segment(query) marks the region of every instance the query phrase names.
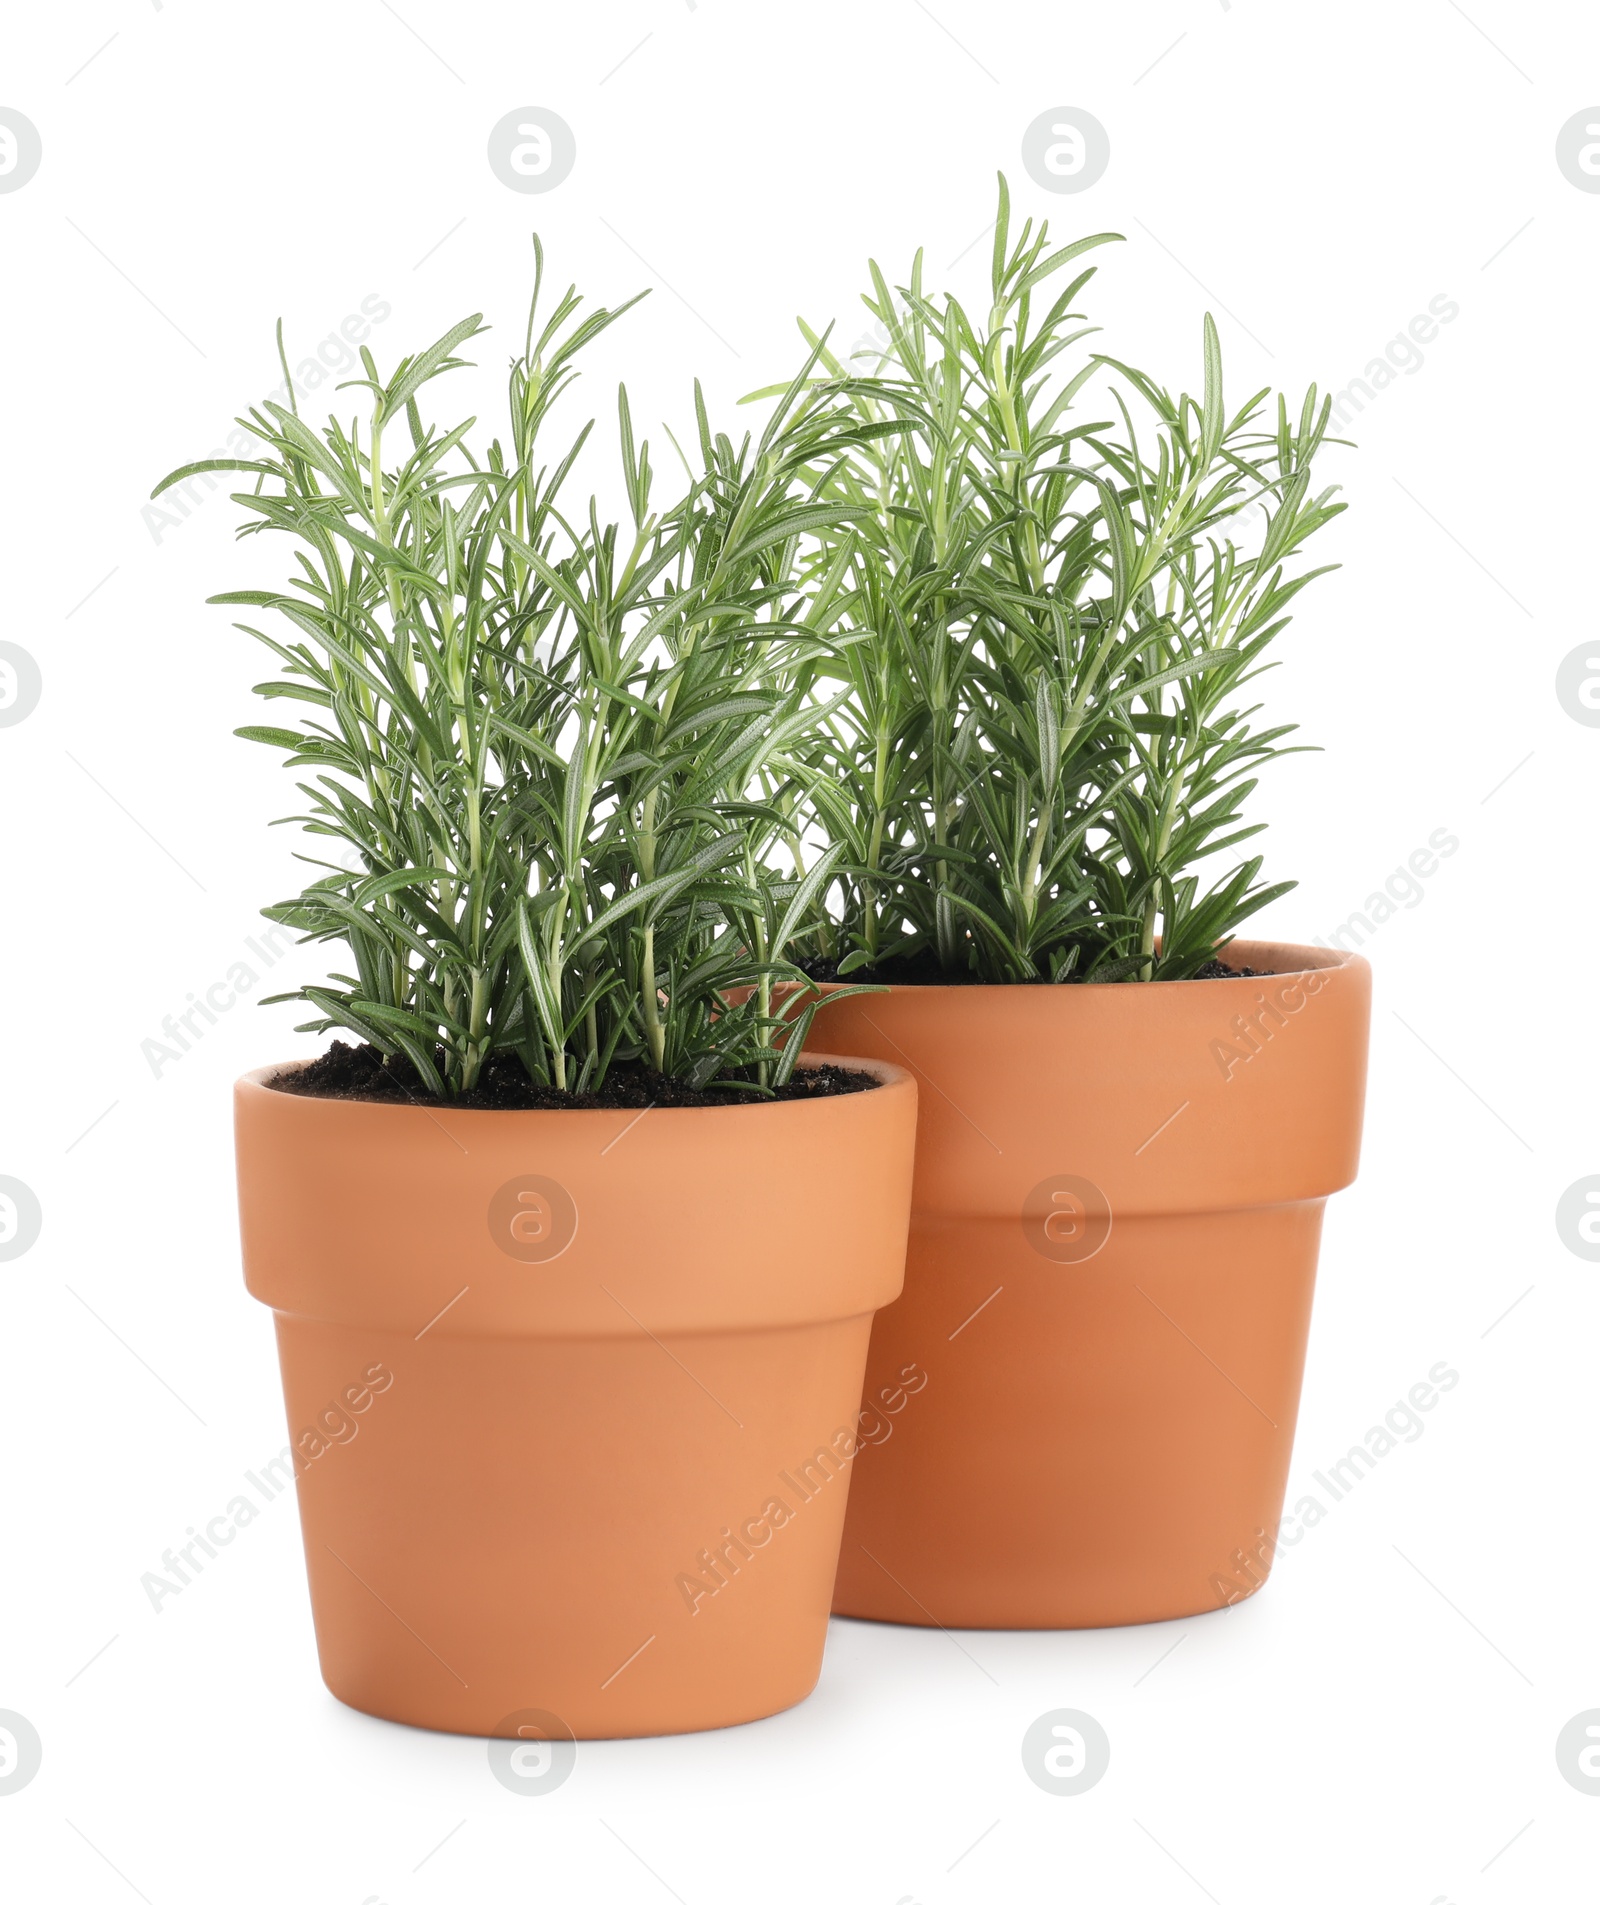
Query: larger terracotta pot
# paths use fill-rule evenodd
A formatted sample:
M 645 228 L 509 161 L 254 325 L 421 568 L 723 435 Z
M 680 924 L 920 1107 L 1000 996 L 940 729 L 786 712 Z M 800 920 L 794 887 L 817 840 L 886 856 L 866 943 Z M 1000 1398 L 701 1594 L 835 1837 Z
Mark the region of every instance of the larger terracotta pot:
M 914 1360 L 929 1380 L 891 1439 L 864 1452 L 854 1478 L 834 1606 L 838 1614 L 947 1627 L 1084 1627 L 1154 1621 L 1215 1608 L 1254 1590 L 1270 1568 L 1294 1434 L 1325 1198 L 1355 1176 L 1365 1080 L 1371 970 L 1363 959 L 1301 946 L 1233 942 L 1227 959 L 1275 977 L 1098 986 L 905 986 L 828 1007 L 829 1048 L 909 1066 L 923 1086 L 905 1294 L 877 1318 L 868 1369 L 868 1397 Z
M 325 1683 L 342 1701 L 375 1715 L 449 1731 L 545 1740 L 683 1732 L 767 1716 L 805 1697 L 819 1673 L 847 1492 L 863 1433 L 860 1398 L 871 1315 L 902 1287 L 917 1087 L 898 1066 L 865 1061 L 881 1086 L 844 1097 L 691 1109 L 490 1112 L 333 1101 L 272 1091 L 258 1071 L 235 1088 L 239 1189 L 247 1287 L 274 1310 L 318 1645 Z

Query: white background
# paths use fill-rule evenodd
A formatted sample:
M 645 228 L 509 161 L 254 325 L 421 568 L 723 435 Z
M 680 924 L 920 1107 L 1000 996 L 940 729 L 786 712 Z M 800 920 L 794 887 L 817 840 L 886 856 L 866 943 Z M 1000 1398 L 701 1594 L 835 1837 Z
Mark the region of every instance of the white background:
M 1557 170 L 1556 131 L 1600 95 L 1600 17 L 1576 6 L 1359 0 L 1335 10 L 1236 0 L 1138 6 L 625 0 L 602 9 L 421 0 L 283 0 L 271 7 L 81 0 L 8 25 L 0 98 L 41 130 L 42 168 L 0 203 L 1 634 L 38 658 L 44 698 L 0 739 L 5 921 L 1 1169 L 38 1193 L 43 1236 L 0 1272 L 0 1702 L 39 1728 L 44 1770 L 0 1805 L 0 1859 L 9 1896 L 93 1901 L 578 1899 L 947 1902 L 1006 1899 L 1493 1901 L 1590 1897 L 1599 1805 L 1560 1777 L 1555 1734 L 1600 1697 L 1595 1615 L 1594 1340 L 1600 1269 L 1562 1245 L 1556 1199 L 1600 1163 L 1594 1118 L 1597 732 L 1562 711 L 1556 664 L 1593 637 L 1596 235 L 1600 204 Z M 140 1045 L 242 956 L 259 906 L 291 891 L 290 787 L 271 754 L 230 738 L 270 665 L 204 596 L 278 577 L 219 490 L 157 536 L 140 511 L 155 478 L 222 441 L 232 416 L 278 383 L 271 328 L 281 314 L 297 362 L 373 294 L 391 310 L 369 339 L 385 367 L 478 308 L 497 328 L 448 394 L 498 427 L 538 226 L 556 275 L 603 301 L 658 287 L 593 363 L 571 413 L 610 419 L 622 368 L 664 470 L 697 373 L 717 414 L 796 363 L 798 312 L 859 336 L 867 255 L 981 299 L 996 169 L 1059 232 L 1122 231 L 1086 300 L 1120 355 L 1195 387 L 1202 311 L 1218 316 L 1231 388 L 1347 384 L 1442 293 L 1460 312 L 1351 426 L 1361 448 L 1329 454 L 1353 507 L 1325 539 L 1344 568 L 1310 593 L 1265 693 L 1321 749 L 1277 767 L 1258 796 L 1272 875 L 1302 882 L 1264 921 L 1281 938 L 1327 935 L 1440 827 L 1461 845 L 1368 942 L 1378 981 L 1363 1176 L 1331 1205 L 1290 1502 L 1443 1358 L 1461 1383 L 1280 1565 L 1266 1592 L 1225 1614 L 1125 1631 L 964 1635 L 836 1622 L 815 1697 L 771 1722 L 695 1738 L 582 1745 L 572 1779 L 534 1802 L 499 1787 L 479 1742 L 392 1727 L 340 1707 L 319 1684 L 294 1509 L 275 1505 L 158 1616 L 139 1580 L 285 1439 L 270 1321 L 241 1288 L 233 1206 L 229 1081 L 295 1049 L 293 1008 L 236 1007 L 157 1078 Z M 1044 1709 L 1090 1710 L 1112 1740 L 1110 1773 L 1081 1798 L 1047 1797 L 1024 1777 L 1018 1743 Z M 489 126 L 525 104 L 556 110 L 576 133 L 576 168 L 547 196 L 514 194 L 485 163 Z M 1023 128 L 1063 104 L 1105 123 L 1112 161 L 1091 191 L 1050 195 L 1022 170 Z

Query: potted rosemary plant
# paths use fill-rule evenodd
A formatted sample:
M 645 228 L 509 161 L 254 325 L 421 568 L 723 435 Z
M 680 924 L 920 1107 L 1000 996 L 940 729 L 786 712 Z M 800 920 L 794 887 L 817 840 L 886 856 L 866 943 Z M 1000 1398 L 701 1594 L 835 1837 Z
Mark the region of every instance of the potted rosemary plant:
M 920 257 L 901 289 L 874 267 L 866 303 L 886 341 L 873 362 L 822 360 L 838 406 L 874 429 L 817 470 L 818 493 L 852 509 L 818 534 L 818 572 L 844 571 L 843 639 L 824 665 L 851 693 L 823 716 L 797 766 L 836 870 L 840 905 L 814 921 L 812 976 L 889 984 L 829 1013 L 829 1050 L 906 1064 L 924 1085 L 906 1289 L 876 1322 L 868 1388 L 915 1355 L 932 1378 L 925 1403 L 855 1479 L 835 1605 L 841 1613 L 944 1626 L 1086 1626 L 1161 1619 L 1217 1606 L 1269 1567 L 1289 1463 L 1325 1197 L 1355 1175 L 1364 1084 L 1370 972 L 1358 957 L 1233 937 L 1250 915 L 1289 887 L 1264 884 L 1244 804 L 1291 729 L 1258 726 L 1246 693 L 1307 582 L 1305 546 L 1343 506 L 1312 480 L 1330 418 L 1314 387 L 1294 409 L 1262 392 L 1229 409 L 1216 330 L 1204 320 L 1201 395 L 1179 394 L 1092 348 L 1076 307 L 1106 233 L 1059 247 L 1030 222 L 1013 241 L 1003 178 L 986 315 L 924 290 Z
M 916 1085 L 895 1065 L 798 1057 L 812 1011 L 795 996 L 790 946 L 836 864 L 831 854 L 787 880 L 772 865 L 792 825 L 773 766 L 815 716 L 796 686 L 823 654 L 795 546 L 837 512 L 807 498 L 797 473 L 839 453 L 850 426 L 801 375 L 756 444 L 713 435 L 699 399 L 701 467 L 677 502 L 657 510 L 649 456 L 618 399 L 628 522 L 565 506 L 564 489 L 585 435 L 547 455 L 550 409 L 615 311 L 585 312 L 569 290 L 511 367 L 509 440 L 474 456 L 467 423 L 441 429 L 422 410 L 481 325 L 469 318 L 385 379 L 363 351 L 365 422 L 312 427 L 276 403 L 242 419 L 256 456 L 189 466 L 250 474 L 243 534 L 283 533 L 297 545 L 288 584 L 214 598 L 276 619 L 257 634 L 281 666 L 257 692 L 300 711 L 299 724 L 240 730 L 285 752 L 307 803 L 302 825 L 347 853 L 268 916 L 341 950 L 344 972 L 302 990 L 311 1029 L 358 1040 L 240 1080 L 234 1103 L 247 1286 L 275 1312 L 321 1665 L 334 1694 L 364 1711 L 433 1728 L 537 1741 L 692 1730 L 766 1715 L 805 1696 L 819 1671 L 873 1312 L 900 1289 L 912 1163 Z M 822 1474 L 809 1494 L 779 1478 Z

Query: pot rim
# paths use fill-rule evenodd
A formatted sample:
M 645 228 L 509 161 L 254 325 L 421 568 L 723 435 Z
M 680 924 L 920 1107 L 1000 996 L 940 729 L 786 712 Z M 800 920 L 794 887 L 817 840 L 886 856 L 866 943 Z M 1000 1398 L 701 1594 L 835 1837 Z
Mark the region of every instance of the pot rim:
M 1258 985 L 1265 979 L 1294 978 L 1310 972 L 1370 968 L 1370 963 L 1363 955 L 1338 948 L 1324 948 L 1286 941 L 1256 941 L 1234 938 L 1223 950 L 1249 948 L 1255 955 L 1269 957 L 1287 955 L 1296 963 L 1270 966 L 1266 971 L 1197 980 L 1156 980 L 1145 982 L 994 982 L 970 980 L 948 984 L 926 983 L 881 985 L 881 989 L 893 993 L 926 994 L 933 997 L 1048 994 L 1068 997 L 1091 992 L 1098 997 L 1129 995 L 1136 998 L 1176 987 Z M 808 981 L 818 991 L 858 982 L 853 974 L 841 980 Z M 792 982 L 786 982 L 782 990 L 801 990 Z M 867 1061 L 852 1059 L 847 1061 L 829 1060 L 856 1065 Z
M 298 1058 L 252 1069 L 236 1079 L 236 1091 L 272 1093 L 274 1099 L 292 1104 L 380 1114 L 412 1115 L 419 1112 L 436 1117 L 440 1112 L 477 1118 L 558 1119 L 604 1116 L 614 1118 L 631 1108 L 624 1106 L 575 1106 L 555 1108 L 512 1108 L 463 1106 L 431 1096 L 411 1104 L 274 1091 L 270 1080 L 312 1064 L 314 1058 Z M 817 1098 L 785 1100 L 750 1099 L 744 1102 L 720 1105 L 643 1107 L 654 1117 L 699 1118 L 724 1114 L 770 1111 L 807 1112 L 873 1095 L 854 1091 Z M 807 1052 L 801 1054 L 797 1066 L 809 1069 L 829 1065 L 875 1075 L 880 1090 L 916 1089 L 914 1074 L 904 1066 L 874 1058 Z

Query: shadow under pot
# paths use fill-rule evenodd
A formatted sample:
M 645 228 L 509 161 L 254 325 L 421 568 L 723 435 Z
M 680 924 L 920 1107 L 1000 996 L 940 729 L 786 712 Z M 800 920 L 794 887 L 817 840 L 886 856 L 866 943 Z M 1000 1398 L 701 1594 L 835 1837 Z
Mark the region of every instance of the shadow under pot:
M 1158 1621 L 1215 1609 L 1255 1592 L 1270 1570 L 1292 1450 L 1325 1199 L 1355 1177 L 1364 1097 L 1371 971 L 1364 959 L 1297 945 L 1233 941 L 1225 959 L 1271 976 L 1103 986 L 902 986 L 828 1007 L 829 1049 L 908 1066 L 922 1091 L 905 1293 L 874 1324 L 865 1395 L 869 1406 L 894 1393 L 901 1368 L 914 1361 L 928 1380 L 882 1442 L 865 1450 L 852 1486 L 834 1608 L 841 1615 L 942 1627 L 1073 1628 Z
M 879 1086 L 846 1096 L 648 1111 L 486 1111 L 329 1100 L 271 1089 L 278 1067 L 240 1080 L 234 1101 L 246 1284 L 274 1313 L 322 1676 L 340 1701 L 387 1720 L 520 1742 L 549 1761 L 564 1740 L 683 1732 L 757 1719 L 804 1699 L 818 1679 L 857 1433 L 871 1315 L 901 1288 L 918 1093 L 900 1067 L 864 1060 Z

